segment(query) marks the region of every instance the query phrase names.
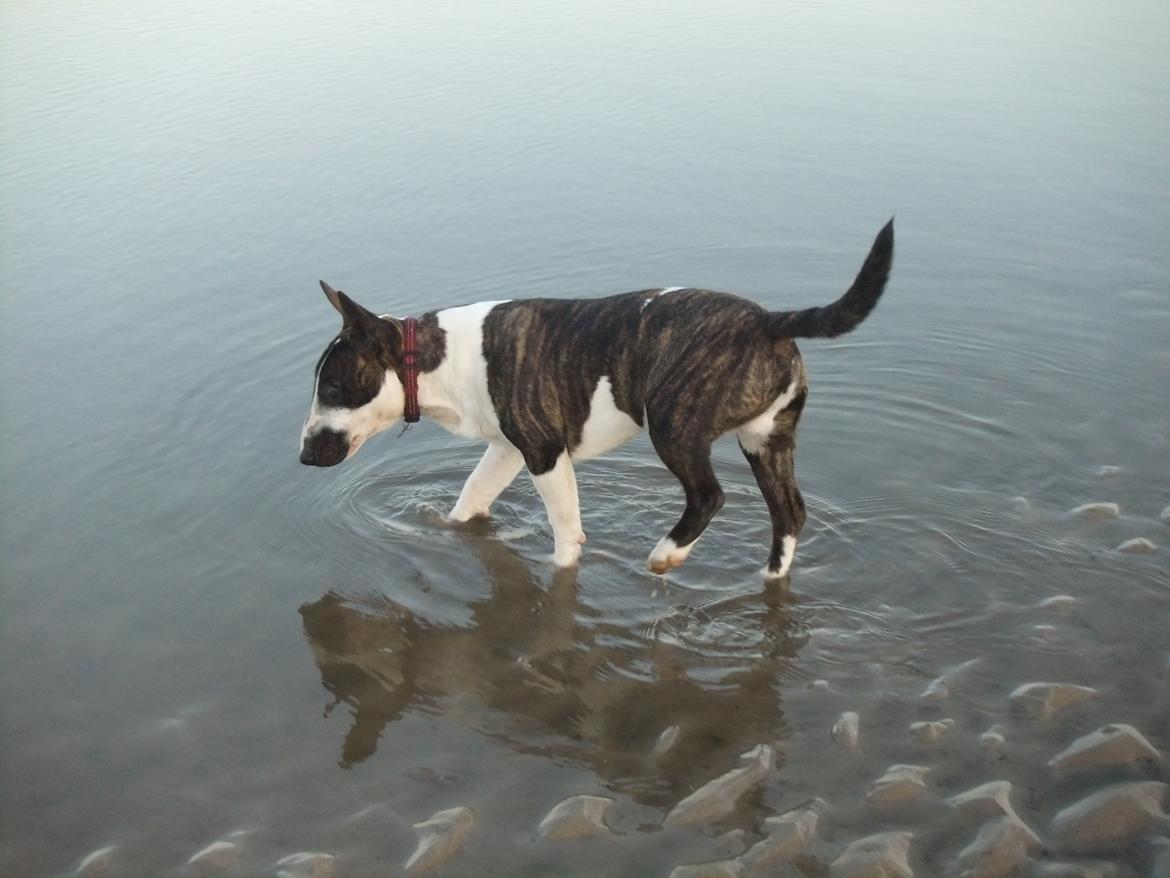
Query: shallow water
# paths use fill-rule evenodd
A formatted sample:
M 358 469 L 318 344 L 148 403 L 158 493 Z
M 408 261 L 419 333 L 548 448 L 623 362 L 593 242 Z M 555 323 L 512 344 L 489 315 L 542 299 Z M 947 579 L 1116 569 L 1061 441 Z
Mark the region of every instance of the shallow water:
M 1054 779 L 1042 764 L 1074 738 L 1106 722 L 1129 722 L 1170 751 L 1169 528 L 1158 516 L 1170 502 L 1170 66 L 1165 52 L 1166 4 L 906 4 L 418 8 L 354 10 L 12 3 L 2 9 L 0 228 L 3 482 L 0 672 L 0 875 L 63 874 L 101 845 L 118 844 L 119 875 L 170 874 L 207 843 L 244 829 L 240 870 L 259 873 L 293 850 L 330 850 L 343 876 L 393 873 L 415 847 L 410 824 L 458 804 L 481 814 L 468 848 L 443 874 L 666 875 L 673 865 L 724 856 L 714 836 L 821 795 L 834 807 L 803 869 L 817 876 L 846 841 L 887 828 L 917 828 L 912 858 L 922 875 L 938 874 L 973 834 L 923 813 L 882 815 L 863 805 L 866 787 L 893 762 L 930 764 L 929 794 L 941 798 L 994 778 L 1015 781 L 1017 811 L 1044 837 L 1051 814 L 1109 778 Z M 680 510 L 680 492 L 643 438 L 578 470 L 588 544 L 579 572 L 554 575 L 544 560 L 552 541 L 532 485 L 519 478 L 488 523 L 455 529 L 442 521 L 480 450 L 428 424 L 371 441 L 348 466 L 318 472 L 295 461 L 315 359 L 336 328 L 319 275 L 375 308 L 402 313 L 500 296 L 589 295 L 677 283 L 736 290 L 778 309 L 829 302 L 849 283 L 875 231 L 896 210 L 899 251 L 883 303 L 853 336 L 802 345 L 811 379 L 797 468 L 811 514 L 789 585 L 765 589 L 756 573 L 767 553 L 768 515 L 734 442 L 715 448 L 728 502 L 685 567 L 665 579 L 644 573 L 643 559 Z M 762 741 L 777 747 L 779 769 L 717 828 L 661 831 L 668 808 Z M 614 839 L 539 842 L 535 826 L 558 800 L 575 792 L 614 796 Z M 1019 683 L 1050 679 L 1094 686 L 1099 696 L 1046 725 L 1006 719 L 1007 694 Z M 921 707 L 917 694 L 944 669 L 979 657 L 941 706 Z M 931 750 L 910 741 L 909 723 L 947 715 L 957 728 Z M 842 709 L 861 714 L 861 748 L 845 755 L 828 735 Z M 1005 759 L 988 763 L 975 739 L 995 722 L 1006 725 Z M 1069 511 L 1085 501 L 1118 502 L 1120 518 L 1085 522 Z M 1151 856 L 1141 842 L 1102 855 L 1136 874 Z M 1116 545 L 1142 535 L 1160 545 L 1153 555 L 1118 554 Z M 653 759 L 658 734 L 678 725 L 676 749 Z M 1077 598 L 1067 610 L 1034 607 L 1056 593 Z

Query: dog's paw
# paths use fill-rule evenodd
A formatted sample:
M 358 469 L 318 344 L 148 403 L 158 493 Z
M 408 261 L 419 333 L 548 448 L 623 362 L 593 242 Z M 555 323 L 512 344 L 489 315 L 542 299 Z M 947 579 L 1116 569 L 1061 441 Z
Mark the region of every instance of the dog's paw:
M 797 541 L 796 536 L 788 535 L 783 538 L 778 566 L 774 567 L 770 565 L 765 567 L 761 572 L 766 580 L 772 580 L 784 578 L 789 574 L 794 557 Z
M 663 537 L 655 547 L 648 558 L 646 566 L 649 571 L 658 574 L 662 574 L 681 565 L 689 555 L 694 543 L 684 547 L 678 547 L 671 537 Z
M 579 562 L 581 554 L 581 544 L 585 540 L 582 538 L 580 542 L 574 542 L 558 543 L 552 556 L 552 561 L 555 567 L 563 569 L 576 566 Z
M 489 510 L 457 505 L 446 515 L 446 520 L 451 523 L 460 524 L 468 522 L 477 519 L 486 519 L 490 517 Z

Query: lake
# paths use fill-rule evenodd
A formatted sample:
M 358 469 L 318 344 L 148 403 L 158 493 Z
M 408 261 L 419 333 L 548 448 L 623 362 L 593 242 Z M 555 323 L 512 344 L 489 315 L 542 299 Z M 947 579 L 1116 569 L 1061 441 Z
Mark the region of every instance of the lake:
M 989 780 L 1011 780 L 1015 811 L 1045 842 L 1038 859 L 1077 860 L 1054 842 L 1053 815 L 1110 782 L 1170 780 L 1170 512 L 1170 6 L 1162 2 L 1086 3 L 269 5 L 8 2 L 0 13 L 0 217 L 3 513 L 0 517 L 0 874 L 62 876 L 108 845 L 107 875 L 185 875 L 191 855 L 220 839 L 237 845 L 228 874 L 272 874 L 276 859 L 301 850 L 334 853 L 338 876 L 397 875 L 417 843 L 411 825 L 455 805 L 475 809 L 479 822 L 440 875 L 668 875 L 676 865 L 729 858 L 765 836 L 765 819 L 820 796 L 829 806 L 793 873 L 820 877 L 847 843 L 884 830 L 913 830 L 910 861 L 919 875 L 943 874 L 980 828 L 954 825 L 940 801 Z M 676 284 L 735 291 L 778 310 L 829 303 L 849 285 L 876 231 L 896 214 L 894 275 L 876 312 L 850 336 L 801 344 L 811 381 L 796 464 L 810 516 L 789 582 L 763 585 L 770 520 L 734 440 L 714 449 L 727 503 L 686 565 L 664 578 L 644 571 L 645 556 L 681 510 L 681 492 L 644 437 L 578 469 L 587 547 L 579 570 L 553 574 L 550 531 L 530 480 L 517 478 L 488 521 L 457 529 L 443 520 L 482 449 L 429 423 L 382 434 L 344 466 L 318 471 L 296 460 L 317 357 L 339 326 L 316 283 L 321 277 L 377 311 L 405 314 L 485 299 L 597 295 Z M 777 766 L 724 817 L 684 831 L 661 826 L 670 808 L 760 744 L 775 747 Z M 1056 752 L 1107 722 L 1132 724 L 1164 760 L 1065 777 L 1044 767 Z M 576 793 L 610 797 L 609 833 L 573 841 L 544 840 L 536 828 L 555 803 Z M 1088 685 L 1096 695 L 1044 721 L 1009 710 L 1009 693 L 1029 681 Z M 876 809 L 865 791 L 893 763 L 930 767 L 913 808 Z M 1148 827 L 1090 854 L 1144 877 L 1158 852 Z M 829 734 L 843 710 L 860 716 L 860 746 L 846 751 Z M 911 722 L 954 720 L 937 744 L 915 741 Z M 979 737 L 997 725 L 1006 743 L 989 754 Z M 1151 541 L 1152 554 L 1117 550 L 1136 537 Z M 943 674 L 949 698 L 919 698 Z M 654 743 L 673 726 L 677 743 L 657 756 Z

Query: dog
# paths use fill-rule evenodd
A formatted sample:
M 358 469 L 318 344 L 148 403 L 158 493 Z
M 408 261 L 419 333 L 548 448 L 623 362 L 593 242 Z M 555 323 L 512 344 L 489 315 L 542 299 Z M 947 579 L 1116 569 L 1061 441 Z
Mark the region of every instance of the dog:
M 884 291 L 893 261 L 893 219 L 878 234 L 854 282 L 840 299 L 825 307 L 773 312 L 733 294 L 690 288 L 656 288 L 592 299 L 538 299 L 489 301 L 427 312 L 417 319 L 375 315 L 323 281 L 320 286 L 344 323 L 316 363 L 312 405 L 301 434 L 300 462 L 329 467 L 348 459 L 372 436 L 400 420 L 428 416 L 454 434 L 489 443 L 448 516 L 457 523 L 488 515 L 493 502 L 525 466 L 544 504 L 554 537 L 553 563 L 560 569 L 578 564 L 584 542 L 574 466 L 610 450 L 646 429 L 658 456 L 684 487 L 685 508 L 678 522 L 650 553 L 646 567 L 658 574 L 682 565 L 725 498 L 711 465 L 711 445 L 718 437 L 734 432 L 764 497 L 772 521 L 772 543 L 763 576 L 777 579 L 788 575 L 807 512 L 793 473 L 796 431 L 807 396 L 806 374 L 795 339 L 836 337 L 853 329 L 867 317 Z

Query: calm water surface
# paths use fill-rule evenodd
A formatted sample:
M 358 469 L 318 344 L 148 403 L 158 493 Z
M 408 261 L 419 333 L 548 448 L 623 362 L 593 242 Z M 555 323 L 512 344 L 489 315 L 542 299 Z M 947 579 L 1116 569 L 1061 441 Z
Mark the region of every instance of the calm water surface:
M 1170 499 L 1170 6 L 1148 3 L 515 5 L 364 7 L 12 2 L 2 8 L 0 203 L 3 512 L 0 665 L 0 874 L 28 876 L 68 873 L 92 849 L 118 844 L 121 875 L 176 874 L 199 847 L 243 829 L 240 871 L 256 875 L 293 850 L 330 850 L 342 876 L 393 875 L 415 846 L 410 824 L 455 804 L 476 808 L 481 824 L 448 875 L 666 875 L 673 865 L 725 856 L 713 837 L 821 795 L 834 806 L 803 870 L 817 876 L 845 842 L 882 828 L 917 827 L 912 857 L 922 875 L 939 874 L 975 830 L 953 831 L 929 809 L 913 819 L 876 814 L 862 803 L 866 786 L 894 761 L 926 764 L 935 798 L 1002 776 L 1016 782 L 1019 813 L 1036 829 L 1095 784 L 1052 779 L 1042 763 L 1073 738 L 1109 721 L 1130 722 L 1170 750 L 1170 528 L 1159 518 Z M 666 579 L 643 572 L 644 557 L 679 512 L 681 493 L 643 438 L 578 471 L 589 546 L 579 572 L 554 575 L 544 560 L 552 542 L 537 495 L 524 478 L 503 495 L 493 522 L 455 530 L 442 520 L 481 450 L 430 425 L 379 437 L 343 468 L 310 471 L 295 460 L 315 359 L 337 325 L 315 282 L 321 276 L 376 309 L 405 313 L 488 298 L 596 294 L 677 283 L 731 289 L 779 309 L 824 304 L 845 289 L 879 226 L 896 211 L 899 253 L 886 299 L 855 335 L 803 345 L 812 383 L 797 468 L 812 513 L 789 586 L 765 589 L 755 573 L 768 553 L 768 514 L 735 443 L 715 448 L 728 504 L 686 566 Z M 777 747 L 779 770 L 720 825 L 693 832 L 661 831 L 665 811 L 761 741 Z M 540 842 L 534 828 L 555 802 L 575 792 L 613 796 L 616 838 L 569 843 Z M 1050 725 L 1005 720 L 1006 695 L 1018 684 L 1047 678 L 1097 687 L 1094 701 Z M 916 695 L 945 668 L 980 657 L 946 704 L 923 709 Z M 951 716 L 956 730 L 930 751 L 910 742 L 909 722 Z M 827 733 L 845 709 L 862 715 L 862 749 L 845 755 Z M 1009 729 L 1006 759 L 989 766 L 975 739 L 997 721 Z M 1120 518 L 1085 522 L 1069 511 L 1088 500 L 1118 502 Z M 658 734 L 676 724 L 680 743 L 661 760 L 648 755 Z M 1148 867 L 1142 844 L 1106 855 L 1133 871 Z M 1132 536 L 1160 545 L 1152 556 L 1114 551 Z M 1062 613 L 1033 606 L 1062 592 L 1079 600 Z

